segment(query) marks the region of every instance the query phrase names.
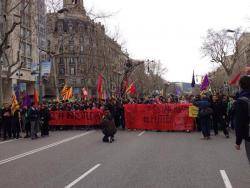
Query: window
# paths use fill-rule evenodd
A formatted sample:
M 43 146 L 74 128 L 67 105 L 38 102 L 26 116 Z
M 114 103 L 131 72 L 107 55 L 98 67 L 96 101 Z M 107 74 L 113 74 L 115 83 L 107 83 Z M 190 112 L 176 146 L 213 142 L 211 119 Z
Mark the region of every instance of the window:
M 74 58 L 70 57 L 69 59 L 69 63 L 72 64 L 74 64 Z
M 59 50 L 60 53 L 63 53 L 63 44 L 61 44 Z
M 69 32 L 72 32 L 73 30 L 73 25 L 70 21 L 68 24 L 69 30 Z
M 79 64 L 83 64 L 83 57 L 79 57 Z
M 63 32 L 63 23 L 59 22 L 58 25 L 58 32 L 61 33 Z
M 30 44 L 26 44 L 26 56 L 27 56 L 31 57 L 32 53 L 31 46 Z
M 74 51 L 74 39 L 72 35 L 69 40 L 69 47 L 71 52 Z
M 59 62 L 60 64 L 64 64 L 64 60 L 63 57 L 60 57 Z
M 21 54 L 24 55 L 25 53 L 25 43 L 21 42 Z
M 80 52 L 82 53 L 84 49 L 82 45 L 80 47 Z
M 59 80 L 59 85 L 62 86 L 66 85 L 65 84 L 65 80 L 63 79 L 59 79 L 58 82 Z
M 28 69 L 31 69 L 32 59 L 26 58 L 26 62 L 24 67 Z
M 71 75 L 75 75 L 75 68 L 71 67 L 70 69 L 70 73 Z
M 65 73 L 65 68 L 61 66 L 60 65 L 59 71 L 59 75 L 64 75 Z

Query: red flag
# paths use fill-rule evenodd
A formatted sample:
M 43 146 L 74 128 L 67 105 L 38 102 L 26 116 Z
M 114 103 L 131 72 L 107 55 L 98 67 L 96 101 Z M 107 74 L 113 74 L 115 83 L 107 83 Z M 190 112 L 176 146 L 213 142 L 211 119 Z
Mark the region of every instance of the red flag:
M 34 102 L 35 106 L 38 106 L 39 102 L 39 98 L 38 93 L 36 89 L 34 89 Z
M 241 73 L 238 73 L 233 79 L 229 81 L 229 84 L 232 85 L 236 85 L 240 79 L 241 75 Z
M 103 79 L 102 75 L 100 75 L 98 76 L 97 89 L 98 97 L 101 99 L 103 95 L 103 87 L 102 89 L 103 85 L 102 87 L 103 83 Z

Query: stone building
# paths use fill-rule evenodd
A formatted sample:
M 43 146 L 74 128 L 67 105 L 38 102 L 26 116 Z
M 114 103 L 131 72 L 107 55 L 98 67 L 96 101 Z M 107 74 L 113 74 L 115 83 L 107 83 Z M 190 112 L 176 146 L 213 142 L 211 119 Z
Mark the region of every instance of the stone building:
M 239 50 L 238 61 L 235 67 L 234 68 L 234 73 L 238 72 L 243 68 L 247 66 L 250 66 L 250 33 L 243 33 L 239 39 L 237 45 L 239 46 Z
M 16 1 L 12 0 L 1 0 L 2 8 L 1 13 L 5 16 L 1 16 L 2 20 L 2 24 L 5 31 L 6 32 L 10 30 L 14 23 L 18 23 L 14 30 L 10 35 L 7 42 L 8 49 L 6 50 L 4 55 L 2 58 L 3 66 L 1 71 L 1 75 L 3 79 L 3 83 L 0 87 L 2 86 L 3 93 L 3 97 L 4 101 L 10 101 L 11 96 L 14 89 L 18 87 L 20 91 L 27 91 L 31 95 L 33 94 L 35 82 L 35 76 L 31 74 L 31 67 L 32 67 L 39 62 L 39 53 L 38 42 L 37 38 L 39 37 L 38 26 L 38 22 L 39 18 L 38 14 L 45 17 L 45 12 L 41 11 L 38 6 L 38 2 L 44 5 L 44 0 L 35 1 L 21 0 Z
M 57 13 L 51 13 L 47 14 L 47 27 L 48 49 L 51 53 L 50 58 L 53 61 L 52 72 L 49 83 L 45 84 L 46 88 L 46 95 L 50 95 L 54 96 L 59 93 L 59 92 L 65 84 L 72 87 L 75 95 L 80 95 L 83 87 L 87 88 L 91 95 L 96 95 L 96 83 L 99 74 L 102 74 L 104 78 L 104 85 L 107 95 L 113 95 L 119 90 L 121 79 L 123 65 L 128 59 L 127 55 L 122 52 L 121 47 L 118 43 L 106 35 L 104 26 L 100 23 L 96 23 L 87 16 L 84 7 L 83 0 L 63 0 L 63 9 L 58 11 Z

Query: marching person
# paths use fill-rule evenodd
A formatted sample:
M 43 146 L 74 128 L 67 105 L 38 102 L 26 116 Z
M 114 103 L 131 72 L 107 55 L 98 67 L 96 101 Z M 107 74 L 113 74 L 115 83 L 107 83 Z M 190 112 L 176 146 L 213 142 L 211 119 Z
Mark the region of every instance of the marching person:
M 48 109 L 45 104 L 42 104 L 40 111 L 40 122 L 41 130 L 41 134 L 42 138 L 44 136 L 49 136 L 49 127 L 50 113 Z
M 198 107 L 199 107 L 199 119 L 203 136 L 203 138 L 201 139 L 208 140 L 210 139 L 210 131 L 211 121 L 211 117 L 213 113 L 213 111 L 211 107 L 211 105 L 206 95 L 202 95 L 201 98 L 201 100 L 194 102 L 194 105 Z
M 12 113 L 11 123 L 11 127 L 13 136 L 13 138 L 19 139 L 20 135 L 20 130 L 21 132 L 20 125 L 21 117 L 20 113 L 19 106 L 17 106 Z
M 22 116 L 23 123 L 25 131 L 26 134 L 24 138 L 29 138 L 31 134 L 31 127 L 29 118 L 28 114 L 28 110 L 27 106 L 24 106 L 22 110 L 21 116 Z
M 245 144 L 248 157 L 248 158 L 250 162 L 250 141 L 249 132 L 250 112 L 250 76 L 244 76 L 240 79 L 239 83 L 241 91 L 239 97 L 236 102 L 235 105 L 235 112 L 234 117 L 236 136 L 236 143 L 235 148 L 240 151 L 240 147 L 243 139 L 245 140 Z
M 11 109 L 9 105 L 7 104 L 5 104 L 2 114 L 3 114 L 2 124 L 3 128 L 3 140 L 6 140 L 7 138 L 7 133 L 8 135 L 9 140 L 11 137 Z
M 226 127 L 227 127 L 227 105 L 226 101 L 220 100 L 218 96 L 216 95 L 215 94 L 212 98 L 212 102 L 213 116 L 213 127 L 215 135 L 218 135 L 218 124 L 220 124 L 222 128 L 223 132 L 227 139 L 228 137 L 229 139 L 229 134 Z
M 31 131 L 31 139 L 35 139 L 39 137 L 37 136 L 38 128 L 38 123 L 39 113 L 34 103 L 32 103 L 28 113 L 29 121 L 30 119 Z

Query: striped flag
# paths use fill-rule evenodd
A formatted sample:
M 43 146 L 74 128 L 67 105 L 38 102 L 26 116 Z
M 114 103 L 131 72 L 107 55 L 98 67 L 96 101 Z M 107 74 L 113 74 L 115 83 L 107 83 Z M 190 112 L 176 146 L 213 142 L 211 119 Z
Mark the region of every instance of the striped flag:
M 130 84 L 126 91 L 127 94 L 135 94 L 136 92 L 136 88 L 134 82 Z
M 72 98 L 73 96 L 73 88 L 71 87 L 69 87 L 65 85 L 61 92 L 61 97 L 62 95 L 63 100 L 68 100 Z
M 15 93 L 13 93 L 12 98 L 11 111 L 13 115 L 15 111 L 19 109 L 19 106 Z

